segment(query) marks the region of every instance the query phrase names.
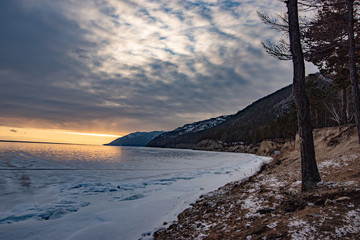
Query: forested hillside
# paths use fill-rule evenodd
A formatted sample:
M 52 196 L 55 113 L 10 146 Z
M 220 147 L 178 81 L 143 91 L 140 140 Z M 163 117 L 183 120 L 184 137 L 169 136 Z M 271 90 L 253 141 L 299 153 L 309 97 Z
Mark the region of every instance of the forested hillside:
M 155 131 L 151 132 L 137 132 L 129 134 L 123 137 L 121 137 L 105 145 L 116 146 L 146 146 L 149 142 L 160 134 L 164 132 L 162 131 Z
M 226 118 L 221 117 L 222 120 L 220 124 L 215 124 L 203 130 L 192 131 L 187 128 L 200 123 L 207 122 L 215 119 L 204 120 L 204 121 L 186 125 L 173 131 L 164 133 L 151 141 L 147 146 L 156 147 L 185 148 L 194 148 L 197 143 L 203 140 L 214 140 L 223 145 L 256 143 L 266 139 L 289 138 L 294 138 L 297 130 L 296 112 L 292 96 L 292 85 L 289 85 L 253 103 L 237 113 Z M 307 90 L 311 106 L 311 115 L 314 128 L 333 126 L 337 124 L 337 115 L 340 111 L 341 103 L 340 94 L 332 80 L 324 77 L 320 74 L 312 74 L 307 77 Z M 188 131 L 179 131 L 183 128 L 188 129 Z

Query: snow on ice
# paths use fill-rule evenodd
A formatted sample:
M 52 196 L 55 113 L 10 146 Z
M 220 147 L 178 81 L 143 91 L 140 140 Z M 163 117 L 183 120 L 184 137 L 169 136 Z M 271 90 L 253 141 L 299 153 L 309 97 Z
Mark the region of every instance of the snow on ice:
M 67 150 L 66 146 L 48 145 L 37 150 L 31 149 L 30 145 L 22 145 L 21 152 L 17 147 L 1 144 L 0 149 L 0 186 L 3 191 L 0 194 L 0 239 L 115 239 L 150 239 L 152 232 L 163 226 L 164 222 L 171 223 L 185 209 L 201 195 L 214 190 L 229 182 L 241 179 L 258 169 L 261 163 L 271 159 L 247 154 L 223 153 L 160 149 L 105 147 L 101 146 L 78 150 L 81 146 Z M 136 158 L 123 158 L 135 155 L 138 154 Z M 104 156 L 103 151 L 108 151 Z

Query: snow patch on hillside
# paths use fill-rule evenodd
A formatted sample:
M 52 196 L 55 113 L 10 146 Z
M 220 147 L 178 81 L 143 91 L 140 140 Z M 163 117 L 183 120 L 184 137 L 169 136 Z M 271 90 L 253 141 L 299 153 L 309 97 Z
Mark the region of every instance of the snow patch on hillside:
M 175 135 L 172 137 L 176 137 L 184 134 L 200 132 L 201 131 L 217 126 L 222 123 L 229 119 L 229 118 L 233 116 L 234 115 L 225 115 L 227 116 L 222 116 L 215 118 L 210 119 L 189 124 L 187 124 L 174 130 L 170 132 L 165 133 L 163 134 L 168 134 Z

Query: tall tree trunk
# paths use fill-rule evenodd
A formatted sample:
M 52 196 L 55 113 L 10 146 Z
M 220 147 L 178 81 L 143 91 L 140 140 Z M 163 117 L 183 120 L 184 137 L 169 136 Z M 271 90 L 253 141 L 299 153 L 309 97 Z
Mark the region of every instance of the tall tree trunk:
M 292 56 L 293 66 L 293 91 L 294 99 L 297 109 L 298 126 L 299 132 L 301 156 L 302 187 L 302 192 L 317 186 L 315 185 L 322 180 L 319 174 L 315 157 L 314 145 L 309 107 L 309 101 L 306 95 L 305 88 L 305 69 L 304 58 L 301 45 L 298 16 L 298 5 L 297 0 L 286 0 L 288 10 L 289 30 L 290 48 Z
M 340 111 L 341 117 L 341 124 L 347 124 L 347 90 L 346 88 L 342 88 L 340 93 L 341 95 L 341 113 Z
M 349 87 L 346 89 L 347 93 L 347 121 L 348 123 L 353 121 L 353 114 L 354 116 L 353 111 L 352 96 L 351 89 L 353 88 Z
M 352 86 L 353 103 L 355 116 L 355 121 L 357 128 L 358 132 L 359 144 L 360 142 L 360 100 L 359 95 L 358 80 L 358 76 L 355 57 L 355 52 L 354 23 L 354 19 L 353 14 L 354 8 L 353 3 L 354 5 L 354 0 L 347 0 L 348 20 L 348 34 L 349 54 L 349 58 L 350 78 Z

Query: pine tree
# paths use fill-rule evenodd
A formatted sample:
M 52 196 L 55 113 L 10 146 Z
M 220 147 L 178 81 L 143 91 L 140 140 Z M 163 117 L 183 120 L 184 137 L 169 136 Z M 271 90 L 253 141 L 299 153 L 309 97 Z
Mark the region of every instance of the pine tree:
M 359 4 L 359 1 L 351 0 L 303 0 L 310 6 L 315 6 L 319 9 L 317 19 L 305 36 L 309 37 L 308 44 L 310 50 L 307 56 L 311 62 L 313 62 L 329 73 L 333 74 L 336 83 L 341 90 L 342 102 L 342 116 L 345 117 L 346 113 L 347 88 L 350 79 L 352 93 L 352 97 L 354 116 L 358 132 L 358 138 L 360 144 L 360 98 L 358 85 L 357 58 L 360 54 L 358 50 L 356 53 L 356 42 L 360 42 L 360 36 L 354 32 L 359 31 L 360 25 L 355 19 L 356 13 L 356 8 Z
M 290 50 L 293 64 L 293 94 L 297 110 L 298 126 L 300 142 L 301 156 L 302 187 L 302 190 L 305 191 L 315 187 L 317 183 L 321 181 L 316 162 L 313 137 L 309 107 L 309 101 L 306 95 L 305 86 L 305 65 L 301 42 L 298 12 L 298 4 L 297 0 L 290 0 L 286 1 L 288 12 Z
M 348 33 L 349 55 L 350 80 L 352 85 L 352 89 L 353 101 L 355 112 L 355 121 L 357 126 L 359 142 L 360 144 L 360 102 L 358 84 L 358 76 L 356 63 L 355 46 L 354 22 L 354 0 L 347 0 L 347 7 Z
M 321 3 L 317 5 L 316 14 L 304 32 L 304 43 L 306 50 L 306 60 L 315 64 L 320 69 L 321 73 L 334 80 L 335 86 L 339 89 L 342 102 L 340 113 L 341 119 L 340 123 L 343 124 L 347 123 L 347 89 L 350 85 L 349 78 L 349 57 L 348 52 L 347 9 L 343 0 L 335 0 L 329 1 L 316 1 Z

